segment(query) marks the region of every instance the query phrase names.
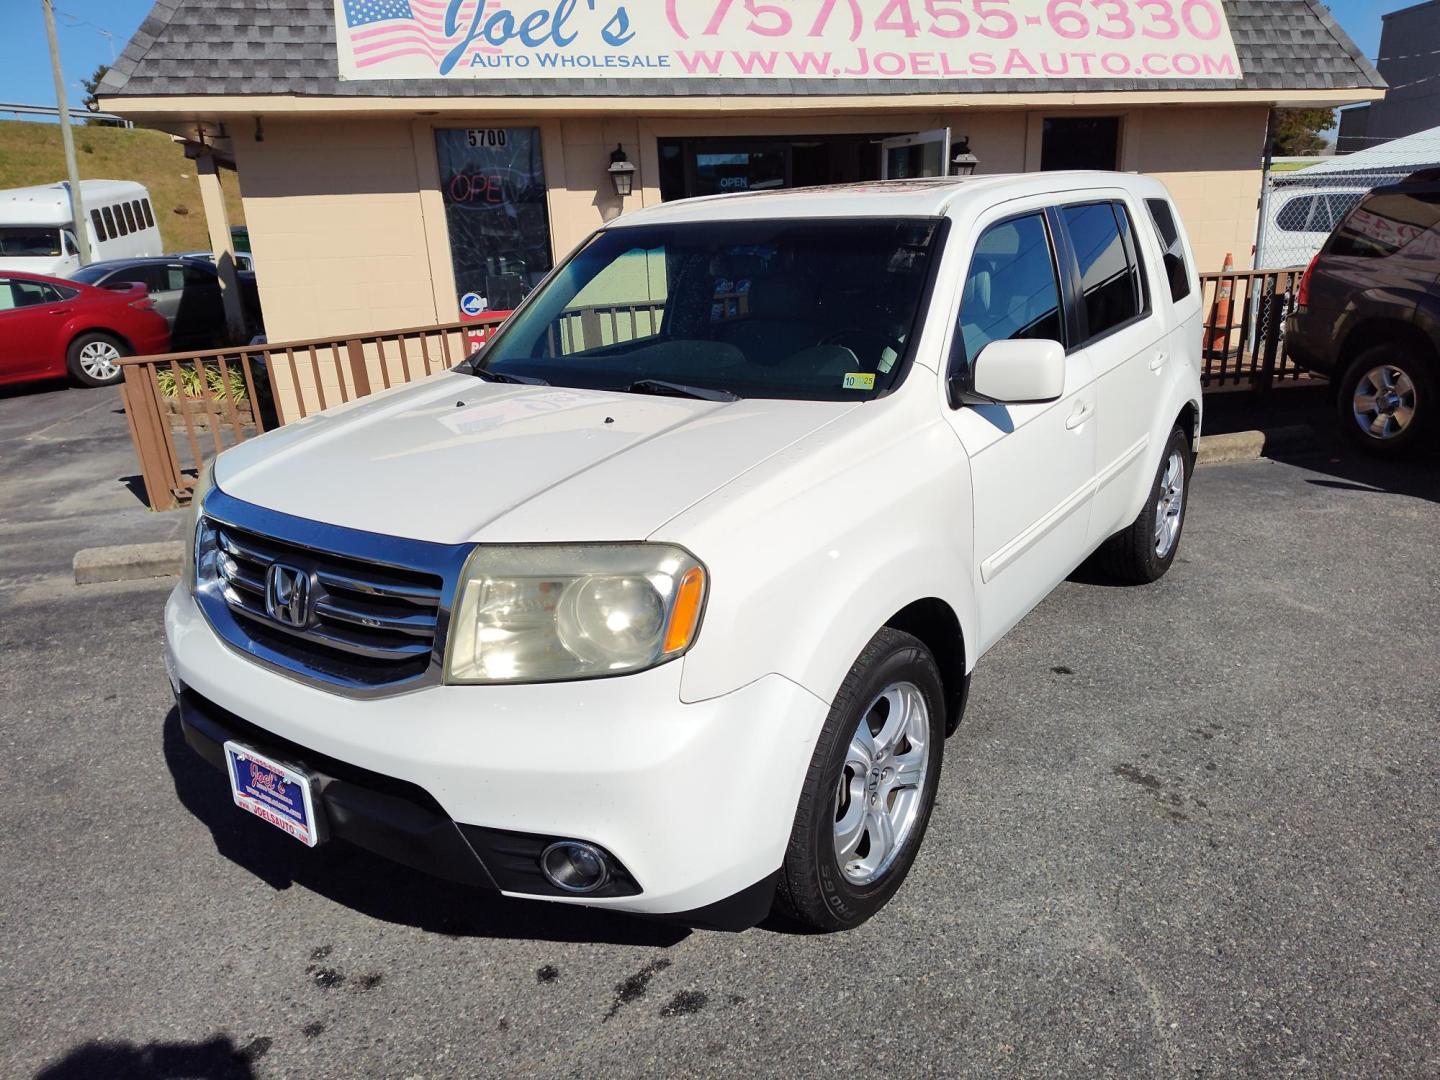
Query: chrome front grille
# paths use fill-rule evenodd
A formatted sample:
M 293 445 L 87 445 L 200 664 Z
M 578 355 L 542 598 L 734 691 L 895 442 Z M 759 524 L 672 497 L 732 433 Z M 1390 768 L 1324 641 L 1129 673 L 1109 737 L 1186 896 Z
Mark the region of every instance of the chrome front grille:
M 449 546 L 378 535 L 309 522 L 244 504 L 217 491 L 207 497 L 197 541 L 197 600 L 223 638 L 246 653 L 297 677 L 353 693 L 391 692 L 438 680 L 442 664 L 450 598 L 469 545 Z M 297 579 L 304 594 L 299 605 L 277 605 L 272 594 L 277 569 L 293 587 Z

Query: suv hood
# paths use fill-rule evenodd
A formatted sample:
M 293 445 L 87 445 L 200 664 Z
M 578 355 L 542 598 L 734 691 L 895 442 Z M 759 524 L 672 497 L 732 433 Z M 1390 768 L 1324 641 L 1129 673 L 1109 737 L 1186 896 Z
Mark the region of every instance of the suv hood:
M 277 511 L 350 528 L 441 543 L 603 541 L 641 540 L 680 512 L 780 450 L 857 407 L 855 403 L 748 399 L 729 403 L 568 388 L 487 383 L 468 375 L 446 373 L 288 425 L 225 452 L 216 462 L 216 483 L 231 496 Z

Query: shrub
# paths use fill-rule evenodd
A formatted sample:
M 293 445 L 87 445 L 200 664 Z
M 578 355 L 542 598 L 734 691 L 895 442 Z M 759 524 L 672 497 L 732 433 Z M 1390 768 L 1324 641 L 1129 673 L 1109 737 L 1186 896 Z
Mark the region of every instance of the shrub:
M 200 398 L 207 390 L 209 398 L 218 402 L 228 399 L 237 406 L 247 402 L 248 395 L 243 373 L 238 367 L 229 367 L 224 375 L 217 364 L 202 364 L 203 378 L 194 364 L 178 365 L 179 375 L 178 384 L 174 368 L 162 367 L 157 372 L 157 385 L 162 396 L 167 399 L 177 398 L 181 389 L 185 398 Z

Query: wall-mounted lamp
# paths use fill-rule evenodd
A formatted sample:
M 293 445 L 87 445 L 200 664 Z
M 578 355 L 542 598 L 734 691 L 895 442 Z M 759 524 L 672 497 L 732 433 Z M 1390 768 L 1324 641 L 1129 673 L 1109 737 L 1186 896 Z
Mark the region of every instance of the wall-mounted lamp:
M 950 163 L 952 176 L 968 176 L 973 175 L 979 163 L 978 157 L 970 149 L 968 136 L 959 140 L 953 147 L 954 152 Z
M 610 154 L 611 163 L 608 169 L 608 173 L 614 185 L 617 196 L 623 198 L 630 195 L 633 189 L 633 183 L 636 166 L 629 162 L 621 144 L 617 144 L 617 149 Z

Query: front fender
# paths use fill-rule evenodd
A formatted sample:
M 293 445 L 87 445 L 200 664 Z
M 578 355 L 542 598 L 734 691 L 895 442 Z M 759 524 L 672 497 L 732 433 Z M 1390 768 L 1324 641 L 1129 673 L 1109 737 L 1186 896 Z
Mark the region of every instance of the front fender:
M 966 642 L 975 642 L 972 503 L 968 459 L 951 430 L 916 393 L 873 401 L 739 478 L 666 525 L 651 538 L 683 543 L 708 565 L 712 585 L 700 634 L 685 663 L 681 697 L 689 703 L 724 694 L 773 672 L 793 680 L 828 704 L 866 642 L 892 615 L 915 600 L 937 596 L 953 609 Z

